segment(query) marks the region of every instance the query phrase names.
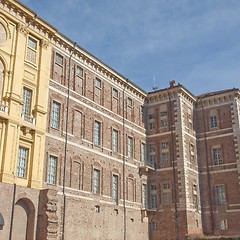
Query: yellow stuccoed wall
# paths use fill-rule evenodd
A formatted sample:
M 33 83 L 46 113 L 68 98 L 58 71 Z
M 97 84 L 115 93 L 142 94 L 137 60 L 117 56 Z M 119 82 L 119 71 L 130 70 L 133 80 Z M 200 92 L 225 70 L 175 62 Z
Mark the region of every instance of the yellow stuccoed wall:
M 15 183 L 18 185 L 33 188 L 41 189 L 43 176 L 44 152 L 46 125 L 49 81 L 51 54 L 51 47 L 49 43 L 50 37 L 48 36 L 54 35 L 55 30 L 29 12 L 15 1 L 0 1 L 0 23 L 4 28 L 6 32 L 6 40 L 0 43 L 0 59 L 4 66 L 2 89 L 0 100 L 1 107 L 0 110 L 0 182 Z M 20 178 L 16 176 L 19 146 L 29 149 L 26 177 Z M 29 88 L 32 92 L 30 122 L 22 117 L 22 103 L 23 87 Z M 27 46 L 29 36 L 37 42 L 36 59 L 35 65 L 26 59 Z

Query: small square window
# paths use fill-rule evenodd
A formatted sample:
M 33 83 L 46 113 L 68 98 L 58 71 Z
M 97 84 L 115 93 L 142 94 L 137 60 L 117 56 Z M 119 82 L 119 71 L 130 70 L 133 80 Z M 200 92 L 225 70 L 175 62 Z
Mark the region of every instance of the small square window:
M 95 207 L 95 211 L 96 213 L 100 213 L 100 206 L 96 205 Z
M 168 121 L 165 119 L 161 120 L 160 121 L 160 127 L 164 127 L 168 126 Z
M 161 144 L 161 148 L 164 149 L 168 149 L 168 142 L 162 142 Z
M 95 81 L 95 87 L 100 88 L 102 87 L 102 83 L 100 79 L 96 78 Z
M 149 114 L 151 115 L 148 115 L 149 120 L 152 119 L 154 119 L 154 114 Z

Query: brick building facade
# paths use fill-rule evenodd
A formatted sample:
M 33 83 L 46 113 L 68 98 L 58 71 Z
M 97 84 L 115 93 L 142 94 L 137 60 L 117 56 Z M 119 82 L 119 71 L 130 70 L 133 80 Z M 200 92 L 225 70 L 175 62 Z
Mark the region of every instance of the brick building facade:
M 168 88 L 147 93 L 89 53 L 61 34 L 25 6 L 14 0 L 0 0 L 0 81 L 1 95 L 0 118 L 0 152 L 1 156 L 0 167 L 0 212 L 4 220 L 4 226 L 0 233 L 0 239 L 88 239 L 129 240 L 134 239 L 167 240 L 175 239 L 182 240 L 188 236 L 219 235 L 231 236 L 240 235 L 239 225 L 240 219 L 240 157 L 240 93 L 238 89 L 232 89 L 195 96 L 184 87 L 172 80 Z

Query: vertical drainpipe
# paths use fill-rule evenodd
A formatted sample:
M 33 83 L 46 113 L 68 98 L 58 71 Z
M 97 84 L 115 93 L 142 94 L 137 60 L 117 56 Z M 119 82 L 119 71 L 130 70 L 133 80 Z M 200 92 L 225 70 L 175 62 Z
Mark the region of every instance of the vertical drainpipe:
M 65 222 L 66 204 L 66 196 L 65 192 L 66 178 L 66 171 L 67 153 L 68 135 L 68 128 L 69 112 L 69 108 L 70 90 L 70 86 L 71 64 L 71 60 L 76 46 L 76 42 L 75 42 L 71 53 L 69 59 L 68 79 L 67 92 L 67 104 L 66 109 L 67 107 L 66 116 L 66 120 L 65 131 L 66 129 L 65 137 L 64 156 L 64 164 L 63 183 L 63 191 L 62 189 L 63 197 L 63 215 L 62 232 L 62 240 L 64 240 L 65 236 Z
M 202 112 L 203 120 L 204 136 L 205 151 L 206 155 L 207 171 L 207 177 L 209 193 L 210 207 L 211 223 L 211 227 L 212 235 L 214 232 L 214 224 L 213 207 L 212 201 L 211 186 L 211 179 L 209 167 L 209 163 L 208 150 L 207 138 L 206 131 L 205 114 L 204 112 L 203 101 L 201 97 Z
M 11 214 L 10 227 L 9 240 L 12 240 L 12 236 L 13 224 L 14 215 L 15 205 L 16 189 L 16 183 L 14 183 L 13 186 L 13 190 L 12 205 L 12 210 Z
M 172 106 L 172 102 L 171 97 L 169 91 L 167 91 L 170 105 L 170 123 L 171 129 L 170 127 L 171 137 L 172 146 L 171 149 L 172 160 L 173 176 L 174 183 L 173 185 L 174 199 L 175 217 L 175 224 L 176 236 L 176 240 L 179 240 L 179 224 L 178 215 L 177 198 L 177 192 L 176 188 L 177 184 L 176 179 L 175 159 L 174 149 L 173 145 L 174 141 L 173 131 L 172 122 L 172 110 L 173 110 Z
M 127 238 L 127 231 L 126 214 L 126 177 L 125 168 L 126 158 L 125 153 L 126 155 L 126 150 L 125 127 L 125 114 L 127 114 L 125 107 L 125 91 L 126 85 L 128 82 L 128 78 L 127 81 L 124 86 L 123 91 L 123 97 L 122 101 L 123 109 L 123 117 L 122 121 L 123 127 L 123 134 L 122 132 L 123 140 L 123 205 L 124 215 L 123 213 L 124 221 L 123 225 L 124 238 L 122 239 L 126 240 Z

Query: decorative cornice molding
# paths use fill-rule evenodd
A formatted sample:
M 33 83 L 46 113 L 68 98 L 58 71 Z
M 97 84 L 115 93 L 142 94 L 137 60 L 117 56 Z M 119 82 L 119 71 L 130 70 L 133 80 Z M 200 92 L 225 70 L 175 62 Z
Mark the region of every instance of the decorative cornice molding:
M 26 36 L 29 32 L 27 29 L 27 27 L 21 23 L 18 23 L 17 26 L 17 31 L 25 35 Z

